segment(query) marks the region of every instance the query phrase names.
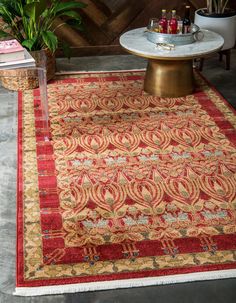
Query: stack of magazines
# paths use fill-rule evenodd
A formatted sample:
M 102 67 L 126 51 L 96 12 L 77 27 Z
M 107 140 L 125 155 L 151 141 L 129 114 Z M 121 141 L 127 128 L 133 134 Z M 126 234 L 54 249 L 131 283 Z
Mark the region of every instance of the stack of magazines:
M 10 40 L 0 41 L 0 70 L 7 69 L 13 69 L 22 68 L 35 67 L 35 61 L 34 59 L 26 49 L 22 47 L 20 43 L 17 40 L 14 39 Z

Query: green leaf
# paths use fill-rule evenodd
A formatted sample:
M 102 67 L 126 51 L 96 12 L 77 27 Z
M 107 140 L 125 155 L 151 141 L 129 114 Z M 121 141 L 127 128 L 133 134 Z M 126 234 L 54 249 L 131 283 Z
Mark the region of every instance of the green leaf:
M 7 33 L 2 30 L 0 30 L 0 38 L 10 37 L 8 36 L 10 36 L 9 33 Z
M 39 2 L 37 1 L 32 1 L 32 2 L 25 5 L 24 8 L 24 13 L 31 18 L 36 21 L 42 13 L 46 10 L 47 6 L 47 1 L 45 0 L 40 0 Z
M 8 11 L 6 7 L 2 6 L 4 7 L 0 7 L 0 15 L 6 23 L 7 23 L 11 24 L 13 19 L 13 18 L 10 11 Z
M 35 3 L 31 3 L 24 6 L 24 14 L 30 18 L 30 19 L 35 21 L 35 15 L 36 5 Z
M 43 33 L 42 31 L 42 36 L 44 44 L 54 53 L 57 48 L 58 44 L 58 40 L 56 36 L 53 32 L 49 31 L 44 31 Z
M 33 47 L 36 40 L 35 38 L 33 39 L 24 40 L 21 44 L 23 45 L 21 46 L 23 46 L 30 50 L 31 51 Z
M 40 0 L 36 5 L 36 17 L 38 18 L 43 12 L 44 11 L 47 9 L 47 2 L 49 1 L 45 0 Z
M 79 8 L 85 8 L 87 5 L 81 2 L 67 2 L 65 3 L 59 3 L 56 8 L 55 11 L 56 15 L 57 14 L 61 12 L 65 12 L 63 11 Z
M 75 11 L 65 11 L 67 12 L 63 12 L 59 15 L 62 16 L 66 16 L 77 19 L 77 20 L 81 20 L 81 18 L 80 14 Z

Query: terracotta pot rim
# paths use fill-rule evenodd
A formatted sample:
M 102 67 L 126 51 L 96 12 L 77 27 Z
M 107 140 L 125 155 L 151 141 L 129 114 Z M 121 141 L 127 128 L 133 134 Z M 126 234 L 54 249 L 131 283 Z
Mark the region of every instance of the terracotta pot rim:
M 54 53 L 47 48 L 42 48 L 44 49 L 30 51 L 30 53 L 38 53 L 42 52 L 51 53 L 49 54 L 54 55 Z

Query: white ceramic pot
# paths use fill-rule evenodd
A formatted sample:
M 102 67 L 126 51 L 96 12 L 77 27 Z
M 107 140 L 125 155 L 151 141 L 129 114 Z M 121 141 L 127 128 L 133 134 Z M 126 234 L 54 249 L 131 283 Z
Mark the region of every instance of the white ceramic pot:
M 236 13 L 234 16 L 226 17 L 216 17 L 201 15 L 198 13 L 203 9 L 199 9 L 195 11 L 195 15 L 194 22 L 196 24 L 201 28 L 210 30 L 220 34 L 224 39 L 224 44 L 222 50 L 230 49 L 234 47 L 236 39 Z

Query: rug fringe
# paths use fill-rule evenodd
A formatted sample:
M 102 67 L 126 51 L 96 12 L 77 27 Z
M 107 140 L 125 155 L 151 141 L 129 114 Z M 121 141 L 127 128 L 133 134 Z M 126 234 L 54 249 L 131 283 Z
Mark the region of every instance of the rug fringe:
M 29 287 L 16 287 L 15 291 L 12 295 L 21 296 L 33 296 L 48 295 L 70 293 L 105 290 L 112 289 L 137 287 L 159 285 L 199 281 L 206 280 L 210 280 L 232 278 L 236 278 L 236 269 L 231 270 L 226 270 L 206 272 L 191 273 L 187 274 L 177 275 L 172 275 L 164 277 L 143 278 L 135 279 L 130 279 L 111 281 L 95 282 L 63 285 L 53 286 Z

